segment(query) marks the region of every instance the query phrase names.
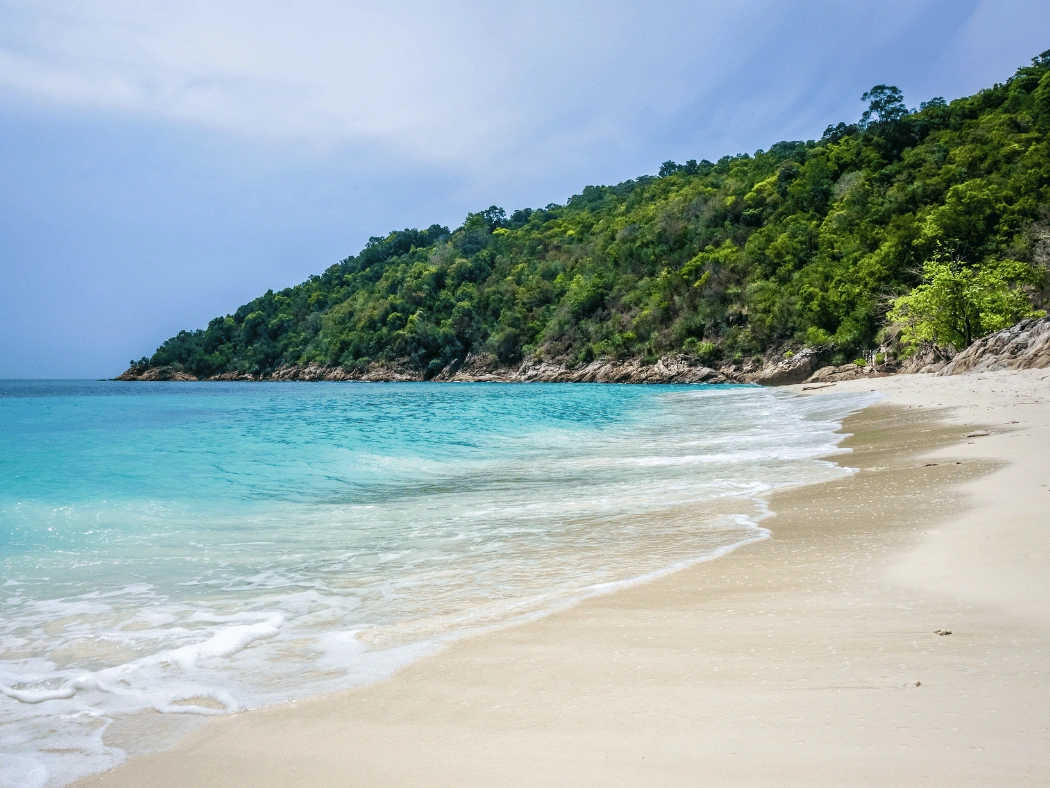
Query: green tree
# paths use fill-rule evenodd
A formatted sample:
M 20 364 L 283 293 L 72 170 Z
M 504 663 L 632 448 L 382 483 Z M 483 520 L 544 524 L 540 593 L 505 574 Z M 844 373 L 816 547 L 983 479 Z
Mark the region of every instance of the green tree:
M 861 96 L 861 100 L 869 102 L 869 106 L 862 115 L 860 126 L 864 127 L 876 123 L 887 123 L 899 121 L 909 114 L 904 102 L 902 93 L 896 86 L 889 86 L 879 84 Z
M 887 318 L 900 326 L 902 343 L 912 348 L 926 341 L 941 345 L 950 344 L 961 351 L 969 346 L 975 339 L 1014 324 L 1023 318 L 1043 316 L 1044 312 L 1032 309 L 1024 284 L 1035 284 L 1040 278 L 1039 272 L 1026 263 L 1013 260 L 993 260 L 977 266 L 968 266 L 956 260 L 930 259 L 923 266 L 923 282 L 910 293 L 895 300 Z

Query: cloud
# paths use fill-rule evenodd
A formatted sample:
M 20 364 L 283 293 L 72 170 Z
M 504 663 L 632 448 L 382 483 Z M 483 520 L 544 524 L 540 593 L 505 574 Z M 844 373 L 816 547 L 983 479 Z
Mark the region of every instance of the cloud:
M 9 4 L 0 47 L 0 82 L 11 91 L 49 103 L 149 114 L 256 136 L 307 138 L 322 142 L 346 139 L 381 139 L 427 157 L 458 156 L 494 145 L 523 127 L 542 127 L 553 114 L 617 103 L 616 95 L 632 91 L 630 61 L 640 74 L 652 71 L 644 28 L 653 26 L 652 15 L 595 4 L 534 3 L 497 13 L 489 3 L 393 3 L 372 5 L 330 2 L 193 3 L 164 5 L 114 1 L 57 6 L 35 3 Z M 728 3 L 708 8 L 711 29 L 738 11 Z
M 751 64 L 768 62 L 767 98 L 781 107 L 812 83 L 811 73 L 790 86 L 783 79 L 816 62 L 797 46 L 796 37 L 812 50 L 812 33 L 798 29 L 797 19 L 829 30 L 828 50 L 877 48 L 905 28 L 929 2 L 858 2 L 845 11 L 840 4 L 735 0 L 662 3 L 656 12 L 651 3 L 539 2 L 503 5 L 477 2 L 248 2 L 155 4 L 122 0 L 52 4 L 16 0 L 5 4 L 0 25 L 0 83 L 10 96 L 60 107 L 77 107 L 167 119 L 261 139 L 290 140 L 324 148 L 350 143 L 380 149 L 426 163 L 482 166 L 513 151 L 580 153 L 595 145 L 630 147 L 643 132 L 725 103 L 727 82 Z

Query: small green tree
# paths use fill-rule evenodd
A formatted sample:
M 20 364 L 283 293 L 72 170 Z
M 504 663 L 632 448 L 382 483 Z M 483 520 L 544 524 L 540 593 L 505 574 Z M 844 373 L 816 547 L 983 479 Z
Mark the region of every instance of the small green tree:
M 912 349 L 924 341 L 952 345 L 961 350 L 969 346 L 975 339 L 1010 326 L 1024 318 L 1042 316 L 1046 313 L 1033 309 L 1027 292 L 1029 286 L 1039 281 L 1041 273 L 1026 263 L 1013 260 L 990 260 L 980 265 L 968 266 L 959 261 L 936 258 L 925 262 L 923 268 L 923 282 L 907 295 L 895 299 L 888 316 L 889 320 L 901 326 L 901 342 Z

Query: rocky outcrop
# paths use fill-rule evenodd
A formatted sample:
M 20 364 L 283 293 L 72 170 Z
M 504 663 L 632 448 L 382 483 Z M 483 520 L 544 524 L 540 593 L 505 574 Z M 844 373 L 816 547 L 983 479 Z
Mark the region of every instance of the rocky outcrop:
M 683 383 L 716 383 L 733 382 L 734 378 L 709 368 L 686 356 L 665 356 L 649 366 L 638 359 L 619 360 L 599 359 L 585 365 L 573 366 L 551 362 L 528 360 L 515 370 L 500 367 L 490 355 L 471 355 L 466 358 L 462 366 L 454 370 L 446 370 L 433 379 L 455 382 L 584 382 L 654 384 Z
M 867 365 L 863 366 L 851 363 L 846 365 L 836 366 L 826 366 L 819 369 L 804 382 L 809 383 L 832 383 L 863 378 L 885 377 L 892 373 Z
M 205 379 L 211 381 L 243 381 L 248 382 L 255 381 L 256 378 L 250 374 L 237 372 L 228 372 Z
M 195 381 L 199 379 L 195 376 L 171 366 L 149 368 L 134 366 L 114 380 L 127 381 Z
M 820 368 L 828 353 L 828 349 L 821 347 L 803 349 L 797 353 L 787 357 L 759 371 L 744 376 L 744 381 L 757 383 L 761 385 L 772 386 L 790 385 L 804 382 Z
M 680 356 L 668 356 L 660 359 L 653 365 L 647 365 L 636 359 L 621 361 L 597 360 L 577 369 L 560 368 L 549 364 L 523 365 L 518 374 L 522 382 L 555 382 L 559 381 L 574 382 L 633 383 L 665 384 L 716 383 L 731 382 L 727 375 Z
M 939 371 L 939 375 L 955 375 L 967 372 L 983 372 L 1000 370 L 1035 369 L 1050 368 L 1050 317 L 1026 320 L 976 341 L 969 347 L 957 355 Z
M 900 371 L 906 374 L 933 374 L 941 372 L 949 363 L 955 355 L 954 348 L 937 346 L 932 343 L 923 343 L 911 357 L 904 361 Z
M 638 359 L 619 360 L 599 359 L 584 365 L 571 365 L 532 360 L 528 360 L 517 367 L 505 367 L 489 354 L 471 354 L 460 364 L 447 367 L 431 379 L 437 382 L 588 382 L 649 384 L 742 382 L 731 369 L 716 371 L 701 364 L 696 360 L 685 355 L 665 356 L 653 364 L 646 364 Z M 363 369 L 353 370 L 313 363 L 279 368 L 271 374 L 258 377 L 236 372 L 225 373 L 207 379 L 214 381 L 337 381 L 404 382 L 422 381 L 425 377 L 421 373 L 399 364 L 372 364 Z M 116 379 L 123 380 L 198 380 L 194 376 L 168 368 L 141 368 L 133 367 Z
M 348 370 L 341 367 L 322 365 L 315 362 L 307 364 L 281 367 L 270 375 L 258 379 L 262 380 L 283 381 L 355 381 L 378 382 L 411 382 L 424 380 L 422 374 L 399 365 L 385 364 L 374 364 L 362 370 Z

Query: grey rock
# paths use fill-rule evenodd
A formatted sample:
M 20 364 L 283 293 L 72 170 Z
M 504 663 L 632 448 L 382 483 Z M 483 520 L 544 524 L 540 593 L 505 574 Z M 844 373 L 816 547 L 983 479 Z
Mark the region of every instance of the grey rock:
M 788 385 L 805 382 L 820 368 L 827 353 L 826 348 L 807 348 L 792 356 L 784 359 L 760 371 L 744 376 L 745 381 L 768 386 L 775 386 Z
M 145 369 L 134 367 L 113 379 L 123 381 L 177 381 L 183 382 L 199 380 L 196 376 L 172 366 L 164 366 Z
M 957 355 L 939 371 L 939 375 L 955 375 L 970 372 L 984 372 L 1002 370 L 1039 369 L 1050 368 L 1050 317 L 1026 320 L 976 341 L 968 348 Z
M 904 362 L 900 371 L 906 374 L 931 374 L 940 372 L 951 360 L 955 354 L 954 348 L 937 346 L 932 343 L 923 343 L 918 349 L 916 353 Z
M 826 366 L 819 369 L 804 382 L 809 383 L 831 383 L 862 378 L 886 377 L 888 373 L 869 366 L 861 366 L 851 363 L 846 365 L 836 366 Z
M 441 382 L 584 382 L 654 384 L 728 383 L 740 381 L 732 371 L 716 371 L 685 355 L 670 355 L 661 358 L 653 364 L 645 364 L 639 359 L 597 359 L 585 365 L 573 366 L 544 361 L 528 360 L 517 367 L 503 366 L 490 354 L 470 354 L 460 363 L 443 369 L 431 379 Z M 402 363 L 374 363 L 363 369 L 353 370 L 311 362 L 304 364 L 281 367 L 270 374 L 258 377 L 236 372 L 224 373 L 207 379 L 214 381 L 343 381 L 398 382 L 422 381 L 425 376 Z M 198 380 L 193 376 L 170 367 L 148 369 L 131 368 L 117 379 L 123 380 Z

